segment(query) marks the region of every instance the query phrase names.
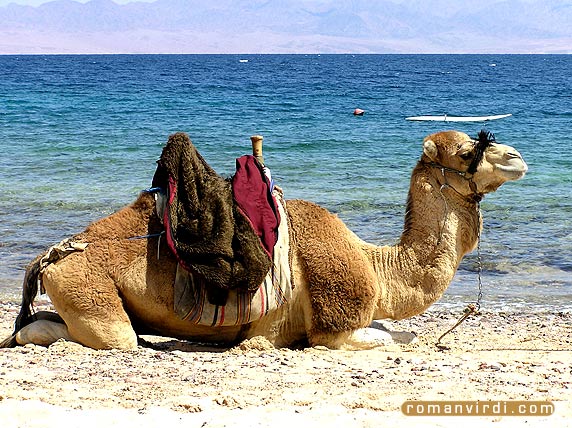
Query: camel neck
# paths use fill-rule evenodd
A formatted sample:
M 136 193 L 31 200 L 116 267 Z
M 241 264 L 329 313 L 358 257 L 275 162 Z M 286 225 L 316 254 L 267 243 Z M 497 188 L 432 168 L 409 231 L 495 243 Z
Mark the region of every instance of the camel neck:
M 380 296 L 376 317 L 385 318 L 401 319 L 421 313 L 440 298 L 452 280 L 463 256 L 476 247 L 480 225 L 480 217 L 477 204 L 469 202 L 451 189 L 441 189 L 439 183 L 425 170 L 417 167 L 412 177 L 405 219 L 404 229 L 399 243 L 392 247 L 372 247 L 372 262 L 379 278 Z

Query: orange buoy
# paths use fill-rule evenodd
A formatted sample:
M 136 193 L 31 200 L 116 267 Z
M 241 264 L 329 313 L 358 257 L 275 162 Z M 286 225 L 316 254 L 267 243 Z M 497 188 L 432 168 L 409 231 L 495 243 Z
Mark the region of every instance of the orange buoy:
M 353 113 L 356 116 L 363 116 L 365 112 L 366 111 L 358 108 L 356 108 Z

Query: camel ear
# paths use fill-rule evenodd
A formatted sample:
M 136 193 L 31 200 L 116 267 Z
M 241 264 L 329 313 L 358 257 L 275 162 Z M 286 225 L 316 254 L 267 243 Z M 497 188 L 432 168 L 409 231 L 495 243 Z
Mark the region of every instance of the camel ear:
M 423 146 L 424 154 L 428 157 L 433 161 L 435 162 L 437 159 L 438 154 L 438 150 L 436 144 L 431 140 L 425 140 L 423 144 Z

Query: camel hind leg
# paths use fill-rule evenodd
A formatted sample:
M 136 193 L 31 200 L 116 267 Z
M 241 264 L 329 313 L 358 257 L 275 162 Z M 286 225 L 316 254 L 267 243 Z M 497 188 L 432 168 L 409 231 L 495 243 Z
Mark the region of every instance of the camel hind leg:
M 72 342 L 73 340 L 69 333 L 66 325 L 59 315 L 51 312 L 40 311 L 33 316 L 35 320 L 21 329 L 13 335 L 14 345 L 19 345 L 34 344 L 42 346 L 48 346 L 60 339 L 64 339 Z
M 69 339 L 95 349 L 135 349 L 137 345 L 137 336 L 126 313 L 120 296 L 112 278 L 105 273 L 99 273 L 95 268 L 96 264 L 89 262 L 89 249 L 84 252 L 72 254 L 63 260 L 46 268 L 43 275 L 43 284 L 55 308 L 64 321 L 69 335 Z
M 34 344 L 42 346 L 48 346 L 60 339 L 65 339 L 71 341 L 72 339 L 63 320 L 56 314 L 51 312 L 41 311 L 32 315 L 28 323 L 13 334 L 0 343 L 0 348 L 11 348 L 19 345 Z

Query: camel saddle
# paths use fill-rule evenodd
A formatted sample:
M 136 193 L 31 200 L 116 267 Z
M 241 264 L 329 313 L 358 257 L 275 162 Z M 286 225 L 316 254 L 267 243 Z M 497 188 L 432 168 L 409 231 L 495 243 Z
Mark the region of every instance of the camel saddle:
M 161 154 L 153 180 L 153 187 L 164 189 L 166 204 L 160 217 L 165 228 L 168 245 L 183 268 L 202 280 L 206 287 L 208 301 L 215 305 L 225 305 L 229 290 L 256 292 L 272 266 L 273 252 L 277 239 L 280 216 L 272 191 L 270 182 L 264 173 L 263 168 L 254 156 L 244 156 L 236 160 L 237 169 L 235 175 L 228 180 L 220 176 L 204 161 L 186 133 L 172 134 Z
M 290 242 L 288 219 L 286 212 L 286 206 L 281 190 L 276 186 L 272 192 L 278 205 L 281 220 L 278 229 L 278 240 L 274 248 L 273 259 L 273 266 L 256 292 L 245 292 L 238 290 L 229 290 L 226 305 L 212 305 L 207 298 L 207 289 L 203 279 L 187 271 L 178 264 L 174 287 L 174 304 L 173 308 L 179 318 L 193 324 L 215 327 L 244 325 L 260 319 L 270 311 L 274 310 L 291 299 L 293 287 L 291 275 Z

